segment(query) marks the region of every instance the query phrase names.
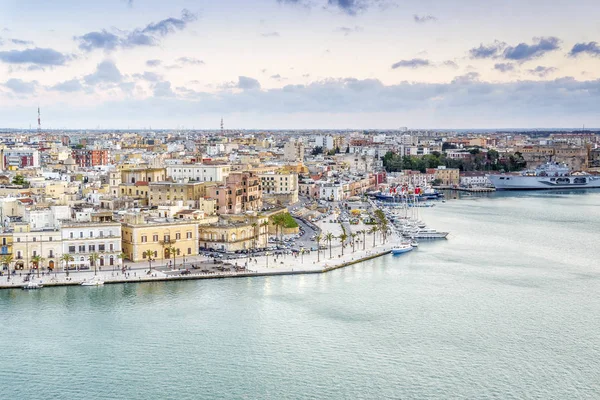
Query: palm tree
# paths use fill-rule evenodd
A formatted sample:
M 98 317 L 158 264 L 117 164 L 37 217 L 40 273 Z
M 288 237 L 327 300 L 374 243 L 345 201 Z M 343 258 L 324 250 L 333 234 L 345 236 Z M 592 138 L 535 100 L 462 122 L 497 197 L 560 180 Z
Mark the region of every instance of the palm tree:
M 92 264 L 93 264 L 94 270 L 94 274 L 97 275 L 96 263 L 100 258 L 99 254 L 94 252 L 89 255 L 88 259 L 91 265 Z
M 121 260 L 121 266 L 123 266 L 124 261 L 127 257 L 127 255 L 125 253 L 121 252 L 118 256 L 117 254 L 117 258 Z
M 375 239 L 376 241 L 376 232 L 380 231 L 378 230 L 380 229 L 376 226 L 373 226 L 368 233 L 373 234 L 373 246 L 374 248 L 376 244 Z
M 34 255 L 33 257 L 32 255 L 30 262 L 36 267 L 38 278 L 40 273 L 39 272 L 41 268 L 41 265 L 44 260 L 44 258 L 40 255 Z
M 326 234 L 325 239 L 329 242 L 330 258 L 331 260 L 332 256 L 332 240 L 334 239 L 334 235 L 330 232 Z
M 263 221 L 260 225 L 261 225 L 261 226 L 266 228 L 266 233 L 267 241 L 268 243 L 268 228 L 269 224 L 268 220 Z
M 272 223 L 275 228 L 276 228 L 276 232 L 275 237 L 277 241 L 278 239 L 279 225 L 279 221 L 275 218 L 277 217 L 273 217 L 272 219 Z
M 257 234 L 257 230 L 258 224 L 255 222 L 251 224 L 251 225 L 253 229 L 253 249 L 256 249 Z
M 315 240 L 317 244 L 317 249 L 318 261 L 316 262 L 320 262 L 320 242 L 322 241 L 323 237 L 320 233 L 315 236 Z
M 13 256 L 11 255 L 6 255 L 2 257 L 1 260 L 2 265 L 6 266 L 8 271 L 8 277 L 7 279 L 9 282 L 10 278 L 10 264 L 11 264 L 13 260 Z
M 363 251 L 365 250 L 366 242 L 366 236 L 367 230 L 365 229 L 361 230 L 360 233 L 362 233 L 363 237 Z
M 348 235 L 344 232 L 337 238 L 340 240 L 341 244 L 341 254 L 343 257 L 344 253 L 345 242 L 348 237 Z
M 351 233 L 350 236 L 352 240 L 352 251 L 354 254 L 355 250 L 355 243 L 357 235 L 358 237 L 358 232 L 354 233 Z
M 176 264 L 176 253 L 177 249 L 174 247 L 172 246 L 168 248 L 169 254 L 172 255 L 173 259 L 173 268 L 175 268 Z
M 152 258 L 154 254 L 155 253 L 151 250 L 146 250 L 143 254 L 147 257 L 149 265 L 149 269 L 151 272 L 152 268 L 152 263 L 153 259 Z
M 61 260 L 65 262 L 65 270 L 66 276 L 69 276 L 69 262 L 70 262 L 74 261 L 74 257 L 72 255 L 67 253 L 68 254 L 63 254 L 60 258 Z

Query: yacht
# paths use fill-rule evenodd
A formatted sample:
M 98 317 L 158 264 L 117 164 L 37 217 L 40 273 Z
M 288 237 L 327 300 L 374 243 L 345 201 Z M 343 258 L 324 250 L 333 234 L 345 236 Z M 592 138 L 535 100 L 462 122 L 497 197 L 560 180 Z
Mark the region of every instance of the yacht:
M 43 284 L 34 282 L 32 281 L 30 281 L 21 288 L 24 290 L 30 290 L 41 289 L 43 286 Z
M 98 278 L 94 278 L 89 281 L 85 281 L 81 283 L 81 286 L 100 286 L 104 285 L 104 281 L 103 281 Z
M 405 253 L 413 250 L 413 246 L 411 244 L 407 244 L 403 243 L 402 244 L 396 247 L 392 248 L 391 252 L 393 255 L 397 255 Z
M 497 190 L 532 190 L 565 189 L 579 189 L 600 188 L 600 176 L 591 175 L 584 172 L 576 173 L 572 173 L 566 164 L 561 164 L 554 162 L 549 162 L 533 170 L 528 170 L 516 175 L 510 174 L 492 174 L 487 176 Z

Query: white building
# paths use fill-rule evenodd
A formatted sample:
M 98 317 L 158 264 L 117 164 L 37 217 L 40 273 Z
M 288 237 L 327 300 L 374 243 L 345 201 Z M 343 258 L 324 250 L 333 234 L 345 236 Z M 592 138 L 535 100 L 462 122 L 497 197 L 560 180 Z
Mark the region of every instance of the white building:
M 334 183 L 323 183 L 319 185 L 319 198 L 323 200 L 334 201 L 340 201 L 344 199 L 344 188 L 342 184 Z
M 183 165 L 170 165 L 166 167 L 167 177 L 170 177 L 174 181 L 183 181 L 214 182 L 223 182 L 231 171 L 231 165 L 217 165 L 195 164 L 185 164 Z
M 0 152 L 1 161 L 3 169 L 15 169 L 27 167 L 40 167 L 40 158 L 39 151 L 36 149 L 21 147 L 23 148 L 11 148 L 3 149 Z
M 75 260 L 69 264 L 78 269 L 94 268 L 89 259 L 90 254 L 95 253 L 100 257 L 95 266 L 100 267 L 107 266 L 111 268 L 115 267 L 120 264 L 119 254 L 122 252 L 121 241 L 121 222 L 82 222 L 84 223 L 71 222 L 63 225 L 61 229 L 62 247 L 63 254 L 69 253 Z
M 490 186 L 491 182 L 488 179 L 486 174 L 481 172 L 461 172 L 459 179 L 460 186 L 469 187 L 481 187 Z

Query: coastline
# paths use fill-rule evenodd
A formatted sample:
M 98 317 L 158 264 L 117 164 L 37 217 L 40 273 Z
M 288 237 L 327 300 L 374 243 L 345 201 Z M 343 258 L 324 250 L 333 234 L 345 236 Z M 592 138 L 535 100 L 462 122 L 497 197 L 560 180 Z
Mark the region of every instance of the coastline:
M 329 260 L 321 261 L 322 268 L 294 270 L 268 270 L 248 272 L 216 273 L 203 273 L 184 275 L 170 275 L 161 273 L 156 276 L 136 276 L 129 278 L 105 279 L 104 285 L 113 284 L 159 282 L 192 280 L 213 279 L 242 278 L 251 277 L 277 276 L 315 274 L 322 274 L 380 257 L 391 253 L 392 246 L 387 245 L 373 251 L 370 251 L 362 257 L 349 259 Z M 86 280 L 65 281 L 52 281 L 52 277 L 49 281 L 44 281 L 42 286 L 47 287 L 79 286 Z M 21 289 L 25 283 L 19 282 L 14 284 L 8 285 L 5 283 L 0 284 L 0 290 Z

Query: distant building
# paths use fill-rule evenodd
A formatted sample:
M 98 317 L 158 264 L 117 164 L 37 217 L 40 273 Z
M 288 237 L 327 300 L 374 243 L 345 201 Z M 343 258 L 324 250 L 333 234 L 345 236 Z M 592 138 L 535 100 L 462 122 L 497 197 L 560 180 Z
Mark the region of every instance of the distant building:
M 305 148 L 303 142 L 299 141 L 292 140 L 285 143 L 284 148 L 284 160 L 294 162 L 302 162 L 304 159 Z
M 459 185 L 460 182 L 459 169 L 453 168 L 447 168 L 444 166 L 440 166 L 435 169 L 427 169 L 426 173 L 429 174 L 433 173 L 435 180 L 439 180 L 441 183 L 441 185 L 448 186 L 454 186 Z
M 482 187 L 491 185 L 491 182 L 487 178 L 486 174 L 482 172 L 472 171 L 465 172 L 460 172 L 460 186 L 469 187 Z
M 108 150 L 86 149 L 72 149 L 72 156 L 74 160 L 76 165 L 80 167 L 92 167 L 109 164 Z
M 181 165 L 170 165 L 166 167 L 167 176 L 175 181 L 184 180 L 203 182 L 220 182 L 224 181 L 231 171 L 231 165 L 218 165 L 196 164 L 183 164 Z
M 40 155 L 38 150 L 29 148 L 11 148 L 1 150 L 3 169 L 9 169 L 14 170 L 27 167 L 40 167 Z

